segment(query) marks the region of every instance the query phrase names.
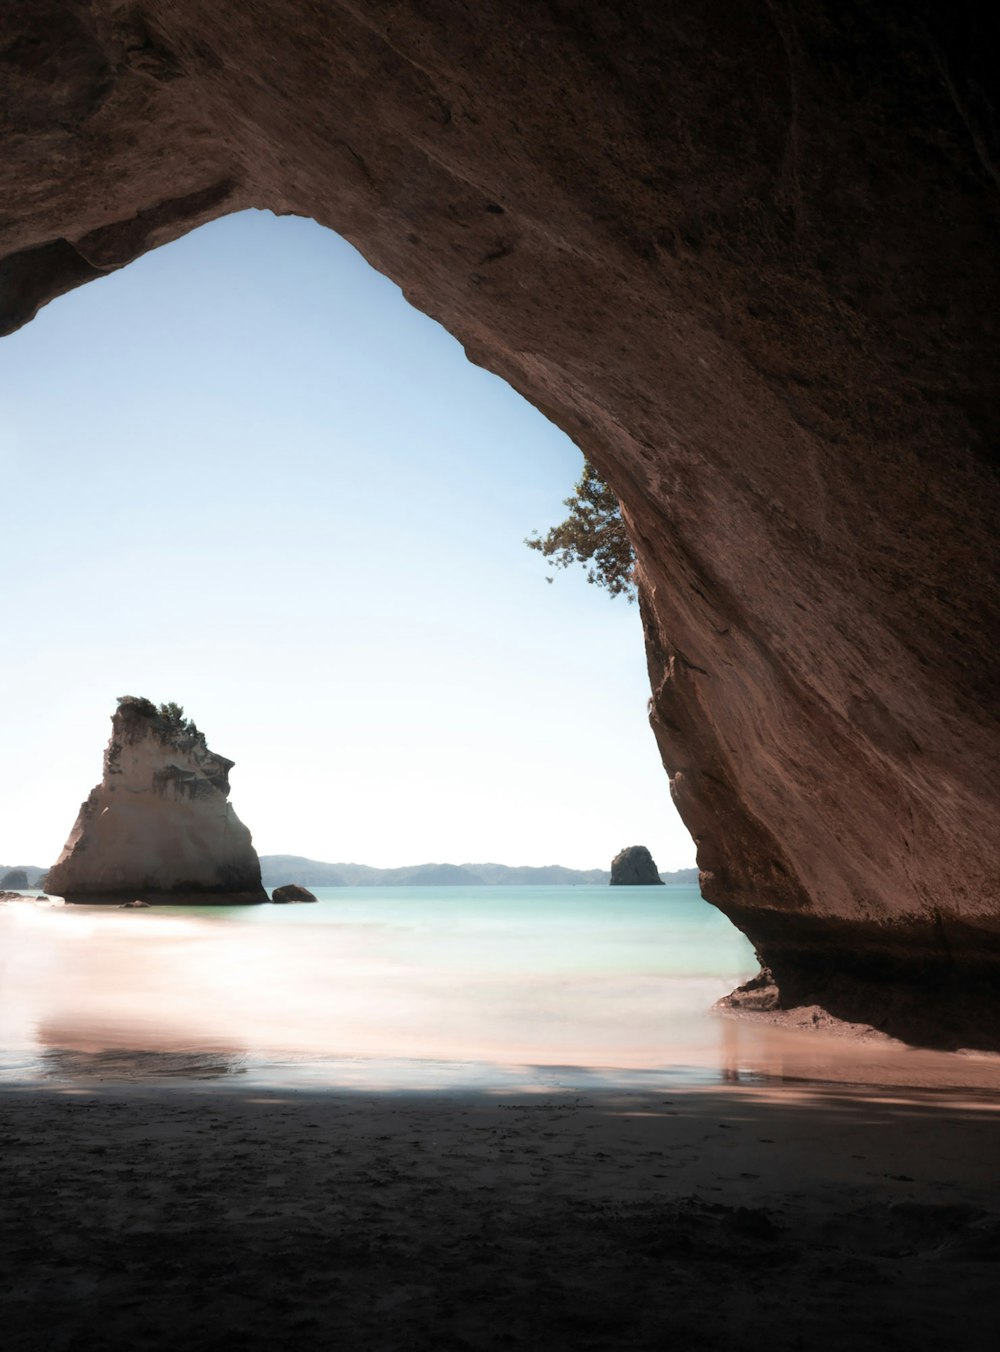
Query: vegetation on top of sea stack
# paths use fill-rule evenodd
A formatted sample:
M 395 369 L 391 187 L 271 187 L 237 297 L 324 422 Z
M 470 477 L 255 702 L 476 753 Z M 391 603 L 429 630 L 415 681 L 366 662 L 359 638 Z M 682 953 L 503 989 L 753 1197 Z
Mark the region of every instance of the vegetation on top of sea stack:
M 635 556 L 621 516 L 620 504 L 616 496 L 589 461 L 585 460 L 582 475 L 572 496 L 563 501 L 569 512 L 566 519 L 550 529 L 543 538 L 536 532 L 524 540 L 527 546 L 542 553 L 553 568 L 567 568 L 576 562 L 586 568 L 588 582 L 605 588 L 611 596 L 624 596 L 631 604 L 635 599 L 634 565 Z
M 204 734 L 199 730 L 193 720 L 185 717 L 183 707 L 175 702 L 162 703 L 158 706 L 145 697 L 127 695 L 118 697 L 117 704 L 119 710 L 126 708 L 139 716 L 157 720 L 166 726 L 165 730 L 172 734 L 185 736 L 205 744 Z

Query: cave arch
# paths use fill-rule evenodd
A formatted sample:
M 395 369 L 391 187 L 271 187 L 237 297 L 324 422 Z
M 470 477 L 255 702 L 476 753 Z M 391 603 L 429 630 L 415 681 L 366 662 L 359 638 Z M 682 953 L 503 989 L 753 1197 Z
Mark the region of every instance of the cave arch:
M 2 14 L 6 134 L 0 238 L 0 317 L 5 332 L 29 320 L 39 305 L 218 215 L 250 205 L 314 217 L 342 234 L 464 343 L 471 358 L 501 375 L 573 437 L 621 496 L 639 556 L 654 727 L 682 814 L 698 842 L 704 892 L 752 937 L 789 1000 L 818 998 L 835 1010 L 930 1036 L 997 1041 L 996 639 L 997 116 L 989 95 L 994 21 L 916 5 L 695 3 L 463 4 L 458 0 L 174 4 L 16 0 Z

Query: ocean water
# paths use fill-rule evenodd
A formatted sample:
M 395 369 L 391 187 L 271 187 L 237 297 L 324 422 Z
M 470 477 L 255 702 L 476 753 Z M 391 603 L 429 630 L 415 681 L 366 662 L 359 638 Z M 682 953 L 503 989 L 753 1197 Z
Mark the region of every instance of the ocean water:
M 159 907 L 143 910 L 20 903 L 0 907 L 0 1078 L 8 1080 L 248 1076 L 258 1081 L 377 1087 L 561 1082 L 567 1075 L 622 1083 L 665 1074 L 718 1077 L 720 1033 L 710 1005 L 757 969 L 749 943 L 692 887 L 575 887 L 317 888 L 318 905 L 225 908 Z
M 1000 1055 L 930 1052 L 875 1037 L 860 1039 L 816 1031 L 806 1010 L 801 1028 L 714 1014 L 712 1003 L 757 970 L 750 944 L 690 886 L 657 887 L 318 888 L 319 904 L 230 908 L 161 907 L 134 911 L 29 901 L 0 904 L 0 1086 L 49 1086 L 70 1094 L 119 1082 L 211 1088 L 572 1093 L 606 1090 L 648 1093 L 735 1084 L 759 1092 L 798 1093 L 804 1084 L 1000 1091 Z

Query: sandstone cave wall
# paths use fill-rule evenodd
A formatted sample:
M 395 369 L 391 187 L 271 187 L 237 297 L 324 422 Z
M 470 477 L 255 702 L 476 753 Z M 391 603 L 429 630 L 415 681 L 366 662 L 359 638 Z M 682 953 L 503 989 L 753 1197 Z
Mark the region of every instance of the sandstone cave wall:
M 676 0 L 668 4 L 517 0 L 332 1 L 177 0 L 169 5 L 12 0 L 0 17 L 5 82 L 0 281 L 4 326 L 17 327 L 44 302 L 215 216 L 250 205 L 312 216 L 342 233 L 464 342 L 471 358 L 502 375 L 575 438 L 620 493 L 639 555 L 656 735 L 683 815 L 697 838 L 706 894 L 748 930 L 789 988 L 810 986 L 854 958 L 947 966 L 1000 962 L 996 849 L 996 551 L 998 115 L 992 95 L 998 34 L 985 7 L 805 0 Z

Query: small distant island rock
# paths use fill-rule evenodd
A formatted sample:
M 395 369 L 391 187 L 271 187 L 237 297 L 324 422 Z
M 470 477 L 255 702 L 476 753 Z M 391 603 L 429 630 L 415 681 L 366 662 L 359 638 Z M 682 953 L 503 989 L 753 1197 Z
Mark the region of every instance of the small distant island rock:
M 141 697 L 123 696 L 112 718 L 112 734 L 105 753 L 102 781 L 83 804 L 64 850 L 41 884 L 48 892 L 70 900 L 119 902 L 136 898 L 147 901 L 233 904 L 268 901 L 251 835 L 228 802 L 230 761 L 209 750 L 203 735 L 177 704 L 157 705 Z
M 276 904 L 315 903 L 318 899 L 313 893 L 303 886 L 296 884 L 288 884 L 275 888 L 272 894 L 272 902 Z
M 22 868 L 12 868 L 0 876 L 0 889 L 9 889 L 14 890 L 26 888 L 30 886 L 27 873 Z
M 619 885 L 663 885 L 655 863 L 648 848 L 641 845 L 633 845 L 623 849 L 612 859 L 610 884 L 614 886 Z

